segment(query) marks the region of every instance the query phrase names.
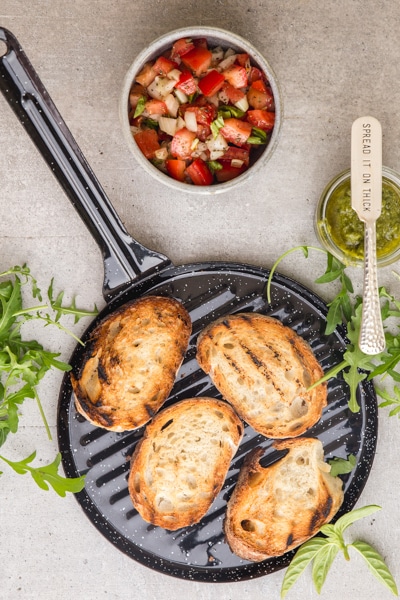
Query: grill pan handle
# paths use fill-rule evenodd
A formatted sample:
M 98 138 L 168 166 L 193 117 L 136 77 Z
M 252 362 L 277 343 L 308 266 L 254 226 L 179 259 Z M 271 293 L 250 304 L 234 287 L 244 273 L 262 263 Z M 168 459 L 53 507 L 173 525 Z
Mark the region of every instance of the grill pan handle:
M 151 251 L 132 238 L 126 230 L 45 88 L 14 35 L 6 29 L 0 27 L 0 40 L 6 44 L 6 52 L 2 54 L 3 44 L 0 43 L 0 88 L 2 93 L 51 169 L 98 244 L 103 254 L 104 268 L 103 296 L 107 302 L 121 293 L 137 279 L 171 264 L 170 260 L 164 255 Z

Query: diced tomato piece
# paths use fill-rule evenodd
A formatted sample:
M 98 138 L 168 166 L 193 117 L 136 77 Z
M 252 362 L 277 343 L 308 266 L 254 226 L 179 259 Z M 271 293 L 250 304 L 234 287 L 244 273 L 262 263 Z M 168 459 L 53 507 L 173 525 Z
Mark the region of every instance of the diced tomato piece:
M 159 75 L 165 75 L 173 69 L 178 67 L 177 63 L 164 56 L 160 56 L 156 61 L 153 66 L 153 70 Z
M 241 100 L 245 97 L 245 93 L 241 90 L 232 86 L 231 84 L 226 81 L 221 89 L 221 94 L 222 94 L 226 97 L 227 101 L 233 104 L 240 101 Z
M 194 184 L 202 186 L 207 185 L 211 185 L 213 181 L 213 176 L 206 163 L 200 158 L 196 158 L 186 169 L 187 173 Z
M 171 155 L 177 158 L 185 160 L 191 157 L 192 150 L 192 146 L 193 142 L 197 136 L 197 134 L 188 130 L 187 128 L 182 128 L 176 132 L 172 139 L 170 149 Z
M 240 53 L 236 55 L 236 61 L 239 65 L 244 67 L 248 67 L 250 63 L 250 59 L 249 54 L 245 53 Z
M 200 46 L 194 48 L 188 52 L 184 54 L 181 58 L 183 63 L 186 67 L 190 68 L 194 75 L 198 77 L 203 73 L 206 72 L 210 65 L 212 60 L 212 53 L 206 48 Z
M 239 120 L 239 119 L 232 117 L 224 120 L 224 126 L 220 130 L 221 135 L 228 141 L 238 146 L 241 146 L 245 144 L 251 133 L 252 125 L 248 122 Z
M 224 161 L 241 160 L 247 167 L 249 164 L 249 160 L 250 152 L 248 148 L 237 147 L 233 146 L 229 146 L 224 153 L 220 160 Z
M 153 67 L 152 63 L 146 63 L 140 72 L 135 78 L 136 82 L 144 86 L 144 87 L 148 87 L 154 80 L 157 74 Z
M 215 170 L 215 174 L 216 180 L 220 183 L 234 179 L 247 170 L 247 166 L 244 164 L 239 168 L 232 166 L 231 161 L 227 161 L 220 159 L 222 160 L 217 161 L 222 165 L 222 169 Z
M 247 97 L 249 105 L 255 109 L 268 109 L 272 108 L 274 104 L 274 100 L 273 96 L 271 92 L 260 79 L 251 85 L 247 93 Z M 263 85 L 263 90 L 259 90 L 259 86 L 255 87 L 257 83 Z
M 154 158 L 155 152 L 160 149 L 160 145 L 158 139 L 157 132 L 153 129 L 143 129 L 135 134 L 134 138 L 139 148 L 146 158 L 149 159 Z
M 204 77 L 199 80 L 198 85 L 199 89 L 205 96 L 210 97 L 214 95 L 221 89 L 225 82 L 225 78 L 221 73 L 214 69 L 211 69 Z
M 141 97 L 145 97 L 147 96 L 145 88 L 142 85 L 138 84 L 133 84 L 133 85 L 130 91 L 129 100 L 130 105 L 132 109 L 135 109 Z
M 222 72 L 225 78 L 233 87 L 238 88 L 245 88 L 248 84 L 247 72 L 245 68 L 239 65 L 233 64 Z
M 178 40 L 173 44 L 171 52 L 171 58 L 177 57 L 181 57 L 182 56 L 194 48 L 194 44 L 192 40 L 189 38 L 183 38 Z
M 150 99 L 145 102 L 144 109 L 149 115 L 156 115 L 154 114 L 163 115 L 168 115 L 168 110 L 167 106 L 164 101 L 155 99 Z
M 173 178 L 181 182 L 185 181 L 186 160 L 177 159 L 166 159 L 165 163 L 168 174 Z
M 194 40 L 194 44 L 197 48 L 198 47 L 208 48 L 208 43 L 206 38 L 195 38 Z
M 263 74 L 261 70 L 256 67 L 251 66 L 248 72 L 248 83 L 252 83 L 257 80 L 263 79 Z
M 261 79 L 255 80 L 257 81 L 252 82 L 251 87 L 261 92 L 266 92 L 266 86 L 265 82 Z
M 177 88 L 189 96 L 193 94 L 197 91 L 197 85 L 195 80 L 192 74 L 188 71 L 183 71 L 178 81 L 175 86 Z
M 275 114 L 276 113 L 260 109 L 256 109 L 254 110 L 249 110 L 247 113 L 247 119 L 250 124 L 261 129 L 265 131 L 270 131 L 273 129 L 275 121 Z
M 217 114 L 217 109 L 214 105 L 210 104 L 199 105 L 193 104 L 186 104 L 181 106 L 181 112 L 183 116 L 186 111 L 195 113 L 197 122 L 202 125 L 210 126 L 212 122 L 216 118 Z

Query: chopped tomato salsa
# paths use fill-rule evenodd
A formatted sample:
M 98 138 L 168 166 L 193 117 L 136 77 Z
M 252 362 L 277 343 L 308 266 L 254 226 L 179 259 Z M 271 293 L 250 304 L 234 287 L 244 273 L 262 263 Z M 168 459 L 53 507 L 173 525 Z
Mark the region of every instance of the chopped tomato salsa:
M 235 178 L 248 169 L 255 148 L 268 143 L 275 121 L 275 107 L 272 89 L 264 73 L 252 63 L 248 53 L 235 53 L 234 49 L 211 48 L 204 38 L 193 39 L 183 38 L 177 40 L 170 49 L 152 61 L 147 63 L 136 77 L 130 92 L 129 117 L 133 136 L 141 152 L 159 169 L 177 181 L 200 186 L 216 184 Z

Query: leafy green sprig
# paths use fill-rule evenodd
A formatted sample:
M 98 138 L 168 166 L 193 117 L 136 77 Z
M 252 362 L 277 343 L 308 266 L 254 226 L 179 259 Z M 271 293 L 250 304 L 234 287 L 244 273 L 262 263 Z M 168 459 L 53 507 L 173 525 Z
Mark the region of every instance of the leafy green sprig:
M 34 452 L 26 458 L 20 461 L 11 461 L 0 454 L 0 460 L 6 463 L 18 474 L 22 474 L 30 473 L 33 479 L 40 488 L 44 490 L 49 490 L 50 485 L 59 496 L 64 497 L 67 492 L 76 493 L 83 489 L 85 480 L 85 476 L 73 478 L 65 478 L 59 475 L 58 471 L 61 460 L 61 454 L 58 452 L 53 462 L 43 466 L 38 467 L 34 467 L 29 464 L 36 458 L 36 452 Z M 0 470 L 0 475 L 3 473 Z
M 70 370 L 70 365 L 58 359 L 59 354 L 47 350 L 36 340 L 24 340 L 21 331 L 25 323 L 35 320 L 41 322 L 45 327 L 54 326 L 71 335 L 75 340 L 80 341 L 75 335 L 60 322 L 61 316 L 73 316 L 75 324 L 83 317 L 97 315 L 97 307 L 89 311 L 78 308 L 74 298 L 70 304 L 64 304 L 64 292 L 54 294 L 54 283 L 52 279 L 47 291 L 47 301 L 43 301 L 42 293 L 28 267 L 24 265 L 14 267 L 0 274 L 0 313 L 0 447 L 4 444 L 9 434 L 17 434 L 19 423 L 19 409 L 26 399 L 35 399 L 49 438 L 51 439 L 50 430 L 38 392 L 39 383 L 52 367 L 65 372 Z M 20 463 L 13 463 L 2 456 L 2 459 L 19 472 L 24 468 L 37 480 L 39 476 L 28 464 L 32 459 L 32 455 Z M 23 299 L 23 286 L 28 288 L 33 299 L 40 303 L 25 307 Z M 50 470 L 59 466 L 54 462 Z M 71 483 L 66 483 L 66 491 Z M 20 464 L 19 470 L 14 466 Z
M 327 257 L 326 269 L 323 275 L 317 278 L 315 282 L 321 284 L 331 283 L 337 281 L 341 287 L 334 298 L 328 305 L 325 334 L 330 335 L 338 325 L 345 324 L 347 329 L 347 344 L 341 362 L 333 367 L 319 380 L 310 387 L 314 387 L 336 376 L 342 372 L 344 380 L 348 383 L 350 395 L 349 400 L 349 407 L 352 412 L 358 412 L 357 389 L 360 382 L 366 379 L 372 379 L 378 376 L 385 377 L 389 375 L 395 382 L 400 382 L 400 373 L 396 371 L 396 367 L 400 362 L 400 335 L 385 331 L 386 348 L 382 353 L 371 356 L 364 353 L 359 349 L 358 341 L 360 333 L 362 308 L 362 300 L 359 296 L 355 295 L 352 283 L 346 272 L 346 267 L 328 252 L 322 248 L 310 246 L 299 246 L 291 249 L 280 256 L 271 269 L 267 284 L 267 300 L 271 303 L 271 288 L 273 276 L 280 262 L 291 253 L 301 250 L 307 259 L 311 250 L 325 253 Z M 389 317 L 400 318 L 400 303 L 383 287 L 379 290 L 381 301 L 381 310 L 384 324 Z M 389 396 L 385 393 L 385 402 L 380 406 L 387 406 L 392 403 L 397 406 L 400 396 L 400 389 L 394 388 L 394 396 Z M 400 410 L 390 413 L 400 415 Z
M 343 534 L 348 527 L 356 521 L 372 514 L 381 508 L 376 505 L 369 505 L 349 512 L 338 519 L 335 524 L 324 524 L 320 529 L 322 536 L 318 535 L 303 544 L 296 553 L 285 573 L 281 589 L 281 598 L 284 598 L 289 590 L 308 566 L 312 564 L 312 577 L 315 588 L 320 593 L 329 571 L 337 554 L 341 550 L 346 560 L 350 560 L 350 549 L 355 550 L 362 556 L 373 575 L 397 597 L 398 589 L 393 577 L 379 552 L 366 542 L 357 540 L 347 544 Z

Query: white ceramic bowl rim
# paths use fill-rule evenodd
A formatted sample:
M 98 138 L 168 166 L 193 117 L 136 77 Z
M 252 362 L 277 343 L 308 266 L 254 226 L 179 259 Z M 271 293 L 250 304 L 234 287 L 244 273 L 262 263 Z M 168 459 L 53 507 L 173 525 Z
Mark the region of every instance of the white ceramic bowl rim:
M 268 161 L 276 146 L 281 125 L 282 115 L 282 99 L 275 75 L 267 61 L 252 44 L 240 36 L 220 28 L 195 26 L 197 27 L 180 28 L 160 36 L 139 53 L 129 68 L 124 80 L 119 106 L 119 115 L 124 137 L 131 151 L 136 159 L 149 174 L 160 182 L 173 188 L 187 193 L 204 194 L 217 194 L 231 190 L 246 181 Z M 268 78 L 275 100 L 275 124 L 267 146 L 260 156 L 249 169 L 233 180 L 208 186 L 197 186 L 177 181 L 160 171 L 141 153 L 132 136 L 128 119 L 129 103 L 129 94 L 135 76 L 146 62 L 153 60 L 163 52 L 172 46 L 174 42 L 183 37 L 204 37 L 213 44 L 244 51 L 250 55 L 252 62 L 262 70 Z

